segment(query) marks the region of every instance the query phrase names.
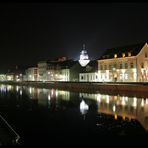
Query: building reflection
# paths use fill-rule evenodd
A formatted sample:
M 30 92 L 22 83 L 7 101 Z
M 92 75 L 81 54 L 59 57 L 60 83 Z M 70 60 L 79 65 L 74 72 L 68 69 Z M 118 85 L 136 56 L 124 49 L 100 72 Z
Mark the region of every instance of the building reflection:
M 148 130 L 148 98 L 140 98 L 124 96 L 118 96 L 120 95 L 115 96 L 111 96 L 103 94 L 93 94 L 81 93 L 79 94 L 80 98 L 82 95 L 83 97 L 88 99 L 92 99 L 96 100 L 98 108 L 98 113 L 103 113 L 113 115 L 116 120 L 119 117 L 117 116 L 121 116 L 123 120 L 127 119 L 129 120 L 133 119 L 137 119 L 146 130 Z
M 30 99 L 35 100 L 39 101 L 38 102 L 38 105 L 45 107 L 47 107 L 51 109 L 52 110 L 56 110 L 57 106 L 58 108 L 59 100 L 68 101 L 69 101 L 70 97 L 70 92 L 68 91 L 64 91 L 55 89 L 51 89 L 35 88 L 31 87 L 27 88 L 26 86 L 27 90 L 27 94 L 29 95 Z

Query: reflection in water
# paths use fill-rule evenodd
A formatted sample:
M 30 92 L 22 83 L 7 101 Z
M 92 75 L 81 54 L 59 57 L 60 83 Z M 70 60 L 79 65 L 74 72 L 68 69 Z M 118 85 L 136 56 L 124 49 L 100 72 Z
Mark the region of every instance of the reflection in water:
M 72 92 L 55 89 L 48 89 L 19 86 L 4 85 L 0 85 L 0 105 L 2 111 L 2 103 L 6 100 L 12 102 L 11 105 L 15 104 L 15 108 L 9 108 L 13 110 L 17 107 L 21 113 L 21 109 L 26 111 L 25 112 L 22 117 L 25 118 L 28 111 L 32 113 L 30 119 L 39 117 L 41 118 L 45 116 L 43 123 L 47 123 L 49 129 L 52 121 L 53 123 L 52 128 L 60 125 L 61 122 L 61 126 L 58 130 L 68 126 L 76 127 L 74 126 L 78 123 L 81 127 L 88 125 L 92 128 L 94 128 L 94 124 L 92 127 L 89 124 L 93 121 L 93 125 L 95 122 L 95 130 L 100 129 L 98 133 L 104 132 L 106 131 L 110 132 L 112 128 L 115 133 L 119 130 L 121 130 L 121 124 L 124 130 L 126 124 L 128 126 L 130 123 L 130 127 L 137 125 L 136 121 L 138 120 L 145 129 L 148 130 L 148 98 L 140 98 L 116 95 L 112 96 L 107 94 L 102 94 L 98 93 L 94 94 L 84 93 L 72 93 Z M 79 121 L 80 115 L 85 117 L 87 114 L 87 120 L 83 120 Z M 5 97 L 10 99 L 1 99 Z M 18 101 L 16 104 L 12 101 Z M 36 106 L 36 109 L 33 113 L 33 110 Z M 46 112 L 40 112 L 40 110 L 44 111 Z M 39 120 L 33 122 L 40 122 Z M 77 121 L 79 122 L 72 122 Z M 42 123 L 39 124 L 43 125 Z M 123 134 L 123 132 L 120 133 Z
M 103 94 L 96 94 L 80 93 L 80 97 L 83 96 L 88 99 L 93 99 L 97 101 L 98 107 L 98 113 L 104 113 L 113 115 L 115 118 L 116 119 L 117 119 L 117 115 L 122 117 L 123 121 L 126 118 L 130 119 L 129 120 L 133 119 L 137 119 L 147 131 L 148 129 L 148 121 L 145 119 L 148 119 L 148 99 L 140 98 L 138 98 L 134 97 L 134 98 L 126 96 L 118 96 L 120 95 L 115 96 L 111 96 Z
M 80 110 L 83 116 L 84 115 L 88 112 L 86 111 L 88 111 L 89 107 L 85 102 L 83 99 L 80 103 Z

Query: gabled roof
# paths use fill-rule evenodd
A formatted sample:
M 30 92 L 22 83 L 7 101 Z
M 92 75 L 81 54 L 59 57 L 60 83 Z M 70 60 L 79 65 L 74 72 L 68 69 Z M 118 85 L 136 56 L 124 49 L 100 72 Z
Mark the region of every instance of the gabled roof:
M 98 60 L 106 59 L 110 59 L 114 58 L 114 55 L 117 54 L 117 58 L 122 57 L 122 53 L 125 53 L 125 57 L 129 56 L 128 55 L 128 52 L 132 53 L 131 54 L 131 56 L 136 56 L 140 51 L 145 44 L 147 42 L 143 42 L 138 44 L 128 45 L 124 46 L 115 48 L 107 49 L 105 52 Z

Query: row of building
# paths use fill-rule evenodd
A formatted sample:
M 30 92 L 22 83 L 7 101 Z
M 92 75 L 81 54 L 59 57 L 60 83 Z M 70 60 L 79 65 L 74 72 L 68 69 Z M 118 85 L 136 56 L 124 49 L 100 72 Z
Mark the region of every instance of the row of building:
M 43 61 L 37 62 L 37 66 L 28 68 L 23 71 L 19 71 L 11 73 L 3 74 L 0 75 L 0 80 L 3 81 L 69 81 L 92 82 L 147 82 L 148 80 L 148 45 L 145 41 L 145 43 L 143 43 L 132 45 L 121 47 L 109 49 L 106 50 L 102 56 L 101 56 L 96 60 L 92 60 L 90 61 L 88 57 L 87 52 L 83 46 L 83 48 L 80 56 L 80 60 L 76 61 L 69 59 L 65 57 L 60 58 L 57 60 Z

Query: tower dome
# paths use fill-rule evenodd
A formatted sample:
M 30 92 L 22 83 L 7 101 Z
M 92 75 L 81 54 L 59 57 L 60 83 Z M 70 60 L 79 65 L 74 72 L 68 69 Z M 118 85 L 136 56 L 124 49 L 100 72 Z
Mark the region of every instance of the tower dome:
M 81 52 L 80 53 L 80 57 L 79 62 L 82 67 L 84 67 L 90 62 L 89 57 L 85 48 L 85 44 L 83 44 L 83 48 Z

